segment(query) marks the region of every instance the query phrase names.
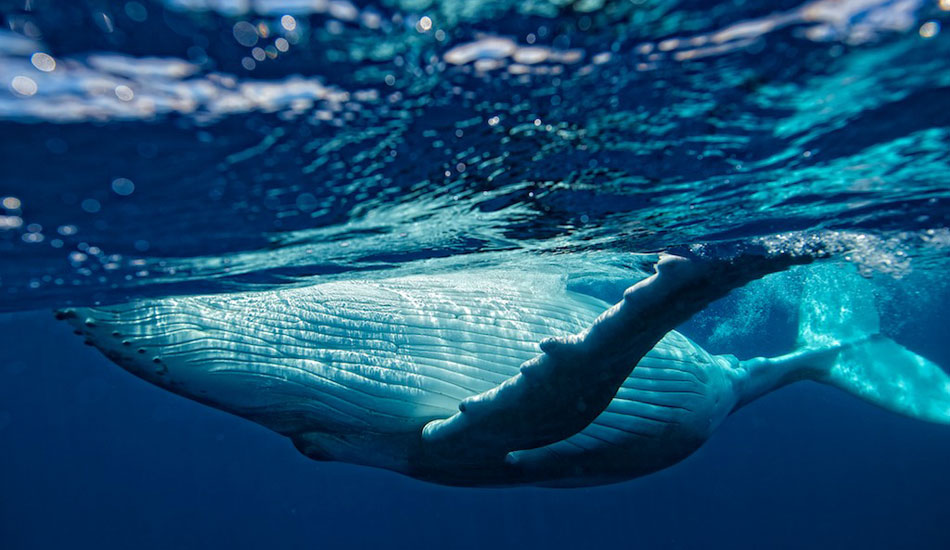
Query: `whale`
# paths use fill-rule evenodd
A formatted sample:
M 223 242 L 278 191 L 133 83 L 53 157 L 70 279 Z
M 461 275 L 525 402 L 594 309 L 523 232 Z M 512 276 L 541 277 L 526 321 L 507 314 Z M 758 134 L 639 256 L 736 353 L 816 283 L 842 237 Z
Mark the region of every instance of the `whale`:
M 453 486 L 490 487 L 520 486 L 579 487 L 622 482 L 672 466 L 696 451 L 732 413 L 756 399 L 787 384 L 807 380 L 832 385 L 880 407 L 920 420 L 950 424 L 950 378 L 939 366 L 880 334 L 874 314 L 840 302 L 845 293 L 833 288 L 810 300 L 811 313 L 803 315 L 798 346 L 783 356 L 745 359 L 709 353 L 675 329 L 708 305 L 752 281 L 815 259 L 784 254 L 747 255 L 715 260 L 663 254 L 651 273 L 628 287 L 614 304 L 579 285 L 563 273 L 507 267 L 376 279 L 355 279 L 268 290 L 141 299 L 105 306 L 64 308 L 56 312 L 93 346 L 128 372 L 166 390 L 253 421 L 291 439 L 297 450 L 317 461 L 338 461 L 391 470 L 424 481 Z

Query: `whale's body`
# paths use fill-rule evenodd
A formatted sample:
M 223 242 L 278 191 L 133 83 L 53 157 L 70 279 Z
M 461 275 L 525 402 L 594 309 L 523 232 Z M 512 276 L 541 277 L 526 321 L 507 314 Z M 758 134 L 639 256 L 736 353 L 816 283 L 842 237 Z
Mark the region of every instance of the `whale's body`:
M 505 447 L 501 461 L 482 457 L 479 444 L 468 450 L 464 441 L 506 436 L 506 426 L 519 422 L 518 408 L 501 427 L 493 427 L 484 434 L 462 424 L 460 443 L 452 443 L 463 400 L 483 399 L 492 407 L 504 402 L 497 389 L 529 375 L 520 367 L 539 355 L 538 342 L 577 333 L 602 322 L 609 303 L 568 289 L 563 276 L 488 271 L 453 275 L 407 277 L 377 281 L 346 281 L 266 292 L 163 298 L 100 308 L 75 308 L 63 313 L 109 358 L 139 377 L 184 396 L 252 420 L 289 437 L 307 456 L 385 468 L 423 479 L 448 484 L 500 486 L 518 484 L 569 486 L 600 484 L 633 478 L 674 464 L 698 448 L 734 409 L 763 393 L 810 372 L 801 358 L 740 362 L 732 356 L 713 356 L 679 333 L 667 331 L 627 368 L 598 411 L 585 410 L 590 397 L 581 397 L 549 413 L 541 410 L 539 418 L 590 415 L 580 429 L 542 445 Z M 440 437 L 451 441 L 439 448 Z

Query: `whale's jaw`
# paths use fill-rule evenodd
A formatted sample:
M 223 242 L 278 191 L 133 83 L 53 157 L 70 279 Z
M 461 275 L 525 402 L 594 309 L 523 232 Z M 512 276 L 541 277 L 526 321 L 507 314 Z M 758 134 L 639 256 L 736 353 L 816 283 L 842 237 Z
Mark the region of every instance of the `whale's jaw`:
M 289 393 L 291 383 L 282 375 L 260 369 L 243 372 L 229 368 L 229 362 L 238 361 L 251 365 L 255 359 L 241 352 L 247 347 L 238 333 L 227 345 L 200 325 L 203 315 L 184 307 L 178 301 L 145 301 L 106 307 L 61 309 L 56 312 L 57 318 L 67 321 L 84 340 L 122 368 L 150 383 L 188 398 L 252 420 L 287 436 L 309 431 L 319 424 L 318 414 L 312 414 L 304 407 L 288 407 L 283 396 Z M 317 389 L 303 384 L 294 384 L 292 389 L 297 402 L 315 401 L 321 398 Z M 206 353 L 216 346 L 231 349 L 231 353 L 217 361 Z
M 105 309 L 81 308 L 64 308 L 55 311 L 56 320 L 63 320 L 73 327 L 75 334 L 83 337 L 85 344 L 96 348 L 111 360 L 126 370 L 145 380 L 156 385 L 170 388 L 175 385 L 168 371 L 168 367 L 154 351 L 147 346 L 140 335 L 118 330 L 129 328 L 126 324 L 122 323 L 118 315 Z
M 291 439 L 299 451 L 315 460 L 331 460 L 384 468 L 403 473 L 410 473 L 408 458 L 414 453 L 412 447 L 416 439 L 413 427 L 392 433 L 375 433 L 366 426 L 347 425 L 326 412 L 332 409 L 332 396 L 327 396 L 317 384 L 301 383 L 279 373 L 279 368 L 269 372 L 228 368 L 234 356 L 205 361 L 193 353 L 178 354 L 176 350 L 190 340 L 201 340 L 209 337 L 199 329 L 172 338 L 170 327 L 176 324 L 160 313 L 160 303 L 142 302 L 102 308 L 69 308 L 56 311 L 57 318 L 68 322 L 84 340 L 126 371 L 152 384 L 190 399 L 253 421 Z M 185 307 L 177 316 L 190 314 Z M 248 365 L 254 361 L 248 356 L 245 360 Z

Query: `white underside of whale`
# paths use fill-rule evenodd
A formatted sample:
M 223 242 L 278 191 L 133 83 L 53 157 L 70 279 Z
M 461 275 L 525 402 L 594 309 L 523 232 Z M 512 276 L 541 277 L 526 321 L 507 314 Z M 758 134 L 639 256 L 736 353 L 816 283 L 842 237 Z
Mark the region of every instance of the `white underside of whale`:
M 183 395 L 254 420 L 274 430 L 305 441 L 312 455 L 411 472 L 402 438 L 415 438 L 426 423 L 455 414 L 461 400 L 488 390 L 517 374 L 520 364 L 539 354 L 538 343 L 546 338 L 574 334 L 587 326 L 610 305 L 596 298 L 567 290 L 563 276 L 483 271 L 475 274 L 414 277 L 376 281 L 349 281 L 270 292 L 172 298 L 77 310 L 81 325 L 104 352 L 133 373 Z M 618 453 L 640 441 L 663 438 L 666 452 L 681 453 L 672 446 L 677 435 L 691 451 L 731 409 L 735 402 L 725 398 L 715 407 L 716 395 L 728 387 L 719 365 L 729 362 L 710 355 L 678 333 L 670 332 L 638 364 L 604 412 L 587 428 L 564 441 L 533 452 L 550 460 L 617 448 Z
M 679 333 L 665 330 L 624 371 L 623 382 L 609 390 L 605 407 L 585 412 L 585 399 L 577 399 L 577 410 L 545 409 L 530 397 L 549 385 L 545 378 L 520 401 L 498 392 L 523 378 L 521 367 L 543 356 L 538 342 L 581 334 L 579 348 L 598 366 L 604 357 L 586 352 L 582 345 L 597 343 L 604 356 L 617 355 L 609 346 L 630 337 L 594 340 L 625 312 L 596 298 L 568 290 L 564 275 L 484 270 L 457 274 L 339 282 L 262 292 L 165 298 L 105 307 L 67 309 L 70 321 L 110 358 L 134 374 L 171 391 L 252 420 L 289 437 L 308 456 L 380 467 L 443 483 L 473 485 L 543 484 L 554 485 L 589 485 L 628 479 L 671 465 L 698 448 L 737 405 L 792 380 L 805 362 L 795 358 L 769 366 L 757 362 L 755 374 L 731 356 L 712 356 Z M 506 433 L 507 425 L 519 422 L 519 406 L 535 421 L 552 416 L 555 426 L 574 416 L 590 415 L 579 428 L 542 445 L 502 447 L 500 459 L 482 466 L 478 450 L 495 435 L 518 442 L 521 435 Z M 473 424 L 459 409 L 463 400 L 490 411 L 512 405 L 508 424 Z M 586 378 L 572 378 L 562 393 Z

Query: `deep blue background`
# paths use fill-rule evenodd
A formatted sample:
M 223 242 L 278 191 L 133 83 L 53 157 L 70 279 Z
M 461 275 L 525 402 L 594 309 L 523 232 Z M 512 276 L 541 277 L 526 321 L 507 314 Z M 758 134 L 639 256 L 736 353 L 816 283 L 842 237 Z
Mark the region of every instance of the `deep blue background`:
M 604 488 L 569 490 L 480 490 L 437 487 L 383 471 L 338 464 L 313 462 L 298 454 L 288 441 L 250 423 L 159 390 L 117 368 L 44 312 L 0 317 L 0 347 L 4 352 L 0 379 L 0 548 L 37 548 L 497 548 L 697 548 L 801 548 L 805 547 L 950 548 L 950 532 L 946 529 L 950 475 L 950 428 L 905 419 L 876 409 L 832 389 L 806 382 L 763 398 L 731 418 L 704 448 L 680 465 L 646 478 Z M 937 319 L 918 319 L 903 332 L 903 342 L 947 365 L 946 332 Z M 929 325 L 931 338 L 919 331 Z
M 1 310 L 10 311 L 175 292 L 221 291 L 233 284 L 275 284 L 287 277 L 400 267 L 401 262 L 519 247 L 537 251 L 605 250 L 639 251 L 804 230 L 856 230 L 863 259 L 900 267 L 908 256 L 935 281 L 946 271 L 945 233 L 927 234 L 950 224 L 946 153 L 950 111 L 946 81 L 950 26 L 933 1 L 918 16 L 942 21 L 943 33 L 926 40 L 914 27 L 862 45 L 803 40 L 800 26 L 770 33 L 757 47 L 685 63 L 660 63 L 654 72 L 633 70 L 638 44 L 720 29 L 799 4 L 793 1 L 667 2 L 671 11 L 645 24 L 617 2 L 589 16 L 566 4 L 557 19 L 524 17 L 515 1 L 490 14 L 491 4 L 451 29 L 444 44 L 424 39 L 409 24 L 383 35 L 350 24 L 340 38 L 319 34 L 249 73 L 239 63 L 250 51 L 233 40 L 233 19 L 217 13 L 181 12 L 144 0 L 151 15 L 145 24 L 124 16 L 126 0 L 35 0 L 29 5 L 0 1 L 0 26 L 18 26 L 28 14 L 62 68 L 93 53 L 190 59 L 193 46 L 210 60 L 196 79 L 219 71 L 249 83 L 303 74 L 344 90 L 404 90 L 408 101 L 371 103 L 340 127 L 256 112 L 235 114 L 207 125 L 184 115 L 138 121 L 0 122 L 0 195 L 21 199 L 22 228 L 0 233 Z M 763 398 L 729 419 L 706 446 L 683 463 L 647 478 L 604 488 L 572 490 L 478 490 L 437 487 L 379 470 L 309 461 L 286 440 L 255 425 L 162 391 L 121 371 L 44 312 L 0 315 L 0 550 L 27 548 L 163 549 L 194 548 L 644 548 L 949 548 L 950 428 L 900 418 L 818 384 L 799 384 Z M 590 55 L 609 50 L 616 54 L 586 79 L 574 74 L 538 76 L 527 82 L 454 70 L 424 74 L 433 56 L 486 32 L 517 38 L 544 25 Z M 439 207 L 447 196 L 462 215 L 458 234 L 440 227 L 442 217 L 380 221 L 379 235 L 401 235 L 405 224 L 427 224 L 415 241 L 382 240 L 383 251 L 356 239 L 346 252 L 300 253 L 308 245 L 321 246 L 327 235 L 293 236 L 290 231 L 329 228 L 404 204 Z M 942 315 L 950 295 L 904 280 L 928 315 L 892 300 L 889 310 L 898 341 L 950 369 L 950 326 Z M 786 318 L 784 336 L 760 334 L 729 351 L 741 356 L 786 350 L 794 333 Z M 566 126 L 583 139 L 532 130 L 510 140 L 516 112 Z M 361 134 L 391 123 L 397 137 L 386 162 L 368 152 Z M 390 44 L 393 52 L 367 64 L 342 54 L 354 39 Z M 834 74 L 842 77 L 832 90 L 857 111 L 824 110 L 813 90 Z M 262 142 L 275 128 L 284 131 L 277 147 L 223 169 L 220 160 Z M 271 252 L 260 263 L 227 275 L 232 252 Z M 296 210 L 303 191 L 333 206 L 319 219 Z M 444 177 L 444 162 L 470 150 L 480 153 L 464 173 Z M 120 32 L 104 32 L 92 18 L 108 7 Z M 117 195 L 109 185 L 118 175 L 135 181 L 134 195 Z M 46 240 L 31 244 L 21 238 L 31 225 L 42 227 Z M 66 255 L 91 246 L 101 251 L 71 265 Z M 590 32 L 575 32 L 574 20 L 594 16 Z M 314 175 L 302 171 L 320 155 L 329 161 Z M 362 2 L 389 15 L 397 2 Z M 856 10 L 852 22 L 872 23 L 874 14 Z M 82 209 L 85 197 L 101 202 L 101 212 Z M 123 255 L 120 269 L 106 270 L 112 253 Z M 328 16 L 314 13 L 308 23 L 323 29 Z M 327 154 L 312 145 L 340 140 Z M 81 228 L 68 236 L 56 231 L 67 224 Z M 386 73 L 397 75 L 395 88 L 383 82 Z M 353 173 L 366 176 L 356 194 Z M 139 277 L 141 256 L 151 274 Z M 0 62 L 18 59 L 4 49 Z M 501 113 L 502 125 L 486 124 Z

